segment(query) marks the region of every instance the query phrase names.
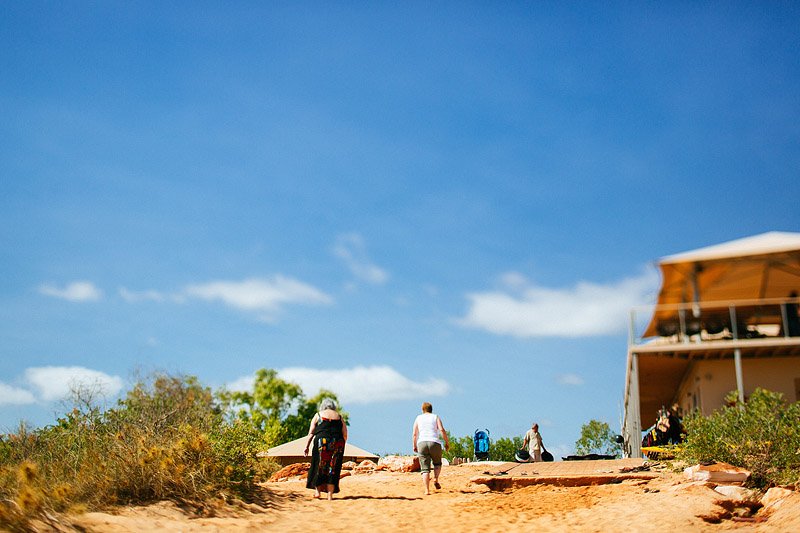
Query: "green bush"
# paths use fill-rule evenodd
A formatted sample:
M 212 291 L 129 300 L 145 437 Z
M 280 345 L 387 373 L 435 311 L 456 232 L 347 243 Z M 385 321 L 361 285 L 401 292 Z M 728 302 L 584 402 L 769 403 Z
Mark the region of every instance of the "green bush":
M 685 443 L 678 451 L 678 458 L 690 462 L 702 462 L 715 461 L 724 462 L 747 469 L 752 473 L 750 484 L 759 487 L 774 485 L 788 485 L 800 483 L 800 402 L 786 403 L 782 394 L 757 388 L 746 402 L 740 403 L 735 393 L 731 393 L 727 398 L 728 405 L 706 417 L 694 412 L 684 420 L 687 435 Z
M 497 439 L 492 439 L 490 443 L 489 452 L 489 460 L 498 461 L 514 461 L 514 455 L 516 451 L 522 447 L 522 438 L 518 437 L 508 438 L 504 437 Z M 456 458 L 474 459 L 474 442 L 472 436 L 454 437 L 448 432 L 450 448 L 442 454 L 449 462 Z
M 204 507 L 206 503 L 238 497 L 250 501 L 257 499 L 256 483 L 278 468 L 275 463 L 257 458 L 257 452 L 269 447 L 262 431 L 240 420 L 227 421 L 215 403 L 210 390 L 200 385 L 195 378 L 157 375 L 150 382 L 137 384 L 117 406 L 104 412 L 94 407 L 75 408 L 52 426 L 30 432 L 24 425 L 15 433 L 0 438 L 0 528 L 15 530 L 31 529 L 31 520 L 42 520 L 49 512 L 83 508 L 95 509 L 118 503 L 144 503 L 167 499 Z
M 522 448 L 523 438 L 521 437 L 513 437 L 511 438 L 503 437 L 493 441 L 490 446 L 489 455 L 490 460 L 511 462 L 515 461 L 515 453 Z
M 473 438 L 470 436 L 465 436 L 460 438 L 454 437 L 448 431 L 449 445 L 450 443 L 449 449 L 443 452 L 443 456 L 449 461 L 451 461 L 455 458 L 472 459 L 474 455 L 474 449 Z

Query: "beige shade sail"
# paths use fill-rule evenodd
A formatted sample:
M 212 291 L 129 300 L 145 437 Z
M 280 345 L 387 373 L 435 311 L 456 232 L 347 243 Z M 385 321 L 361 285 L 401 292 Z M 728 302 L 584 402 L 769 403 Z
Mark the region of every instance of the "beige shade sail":
M 269 449 L 268 451 L 258 455 L 275 458 L 298 459 L 304 458 L 304 449 L 309 437 L 305 436 Z M 343 457 L 347 460 L 361 460 L 368 459 L 377 460 L 378 456 L 370 452 L 364 450 L 346 441 Z
M 663 334 L 665 324 L 674 324 L 678 316 L 677 304 L 684 304 L 751 300 L 756 301 L 785 298 L 793 291 L 800 291 L 800 233 L 778 232 L 770 232 L 666 257 L 659 262 L 662 278 L 662 286 L 658 297 L 657 308 L 643 336 L 648 337 Z M 716 311 L 716 319 L 725 320 L 727 308 L 721 305 Z M 708 318 L 713 320 L 715 313 L 712 306 L 704 305 L 704 313 L 712 315 Z

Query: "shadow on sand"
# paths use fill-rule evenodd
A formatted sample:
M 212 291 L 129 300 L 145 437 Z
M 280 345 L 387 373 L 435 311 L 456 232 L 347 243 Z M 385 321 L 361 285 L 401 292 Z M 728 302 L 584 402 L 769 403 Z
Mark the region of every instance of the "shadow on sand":
M 410 501 L 423 499 L 423 496 L 416 497 L 394 496 L 389 495 L 385 496 L 358 495 L 357 495 L 346 496 L 336 497 L 333 499 L 350 500 L 370 499 L 377 500 L 405 500 Z

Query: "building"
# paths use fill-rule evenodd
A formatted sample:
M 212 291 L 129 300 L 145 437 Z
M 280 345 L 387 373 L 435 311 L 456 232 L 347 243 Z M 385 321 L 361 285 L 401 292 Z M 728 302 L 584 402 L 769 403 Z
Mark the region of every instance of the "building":
M 797 313 L 800 289 L 800 233 L 770 232 L 663 258 L 659 263 L 662 276 L 662 284 L 656 305 L 632 310 L 629 336 L 624 404 L 623 435 L 626 456 L 641 457 L 642 431 L 656 422 L 660 410 L 677 404 L 684 414 L 697 409 L 706 416 L 724 405 L 726 396 L 734 390 L 741 401 L 759 387 L 782 393 L 789 402 L 800 401 L 800 320 Z
M 304 449 L 308 439 L 307 435 L 300 438 L 269 449 L 265 452 L 259 453 L 258 456 L 274 458 L 277 462 L 283 466 L 295 463 L 306 462 L 310 462 L 311 458 L 304 455 Z M 378 456 L 353 445 L 346 441 L 343 460 L 350 461 L 360 462 L 367 459 L 377 462 Z

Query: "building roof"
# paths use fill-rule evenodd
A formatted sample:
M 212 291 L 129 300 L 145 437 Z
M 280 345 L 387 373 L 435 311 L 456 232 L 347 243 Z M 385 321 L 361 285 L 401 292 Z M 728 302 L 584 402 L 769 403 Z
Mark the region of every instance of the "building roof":
M 660 265 L 684 262 L 712 261 L 716 260 L 795 251 L 800 251 L 800 233 L 774 231 L 734 240 L 664 257 L 659 261 Z
M 305 436 L 269 449 L 265 455 L 269 457 L 303 457 L 305 445 L 309 437 Z M 362 449 L 348 442 L 345 444 L 344 457 L 353 458 L 374 459 L 378 459 L 378 456 Z
M 649 337 L 657 334 L 658 324 L 677 321 L 677 306 L 694 303 L 724 302 L 773 299 L 784 299 L 793 291 L 800 291 L 800 233 L 778 232 L 769 232 L 664 257 L 659 263 L 662 275 L 662 284 L 658 295 L 657 310 L 643 336 Z M 721 304 L 722 313 L 726 312 L 727 307 Z

